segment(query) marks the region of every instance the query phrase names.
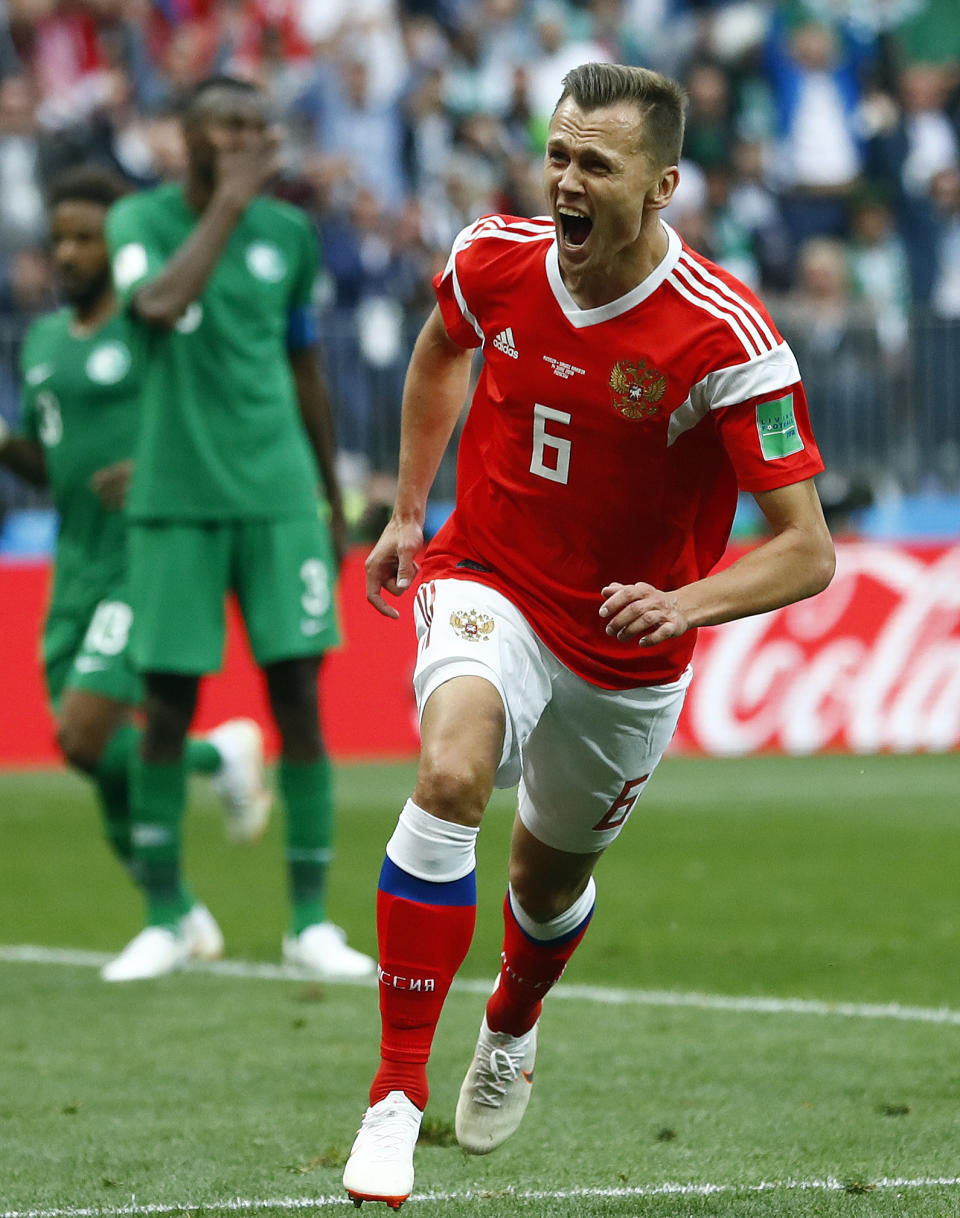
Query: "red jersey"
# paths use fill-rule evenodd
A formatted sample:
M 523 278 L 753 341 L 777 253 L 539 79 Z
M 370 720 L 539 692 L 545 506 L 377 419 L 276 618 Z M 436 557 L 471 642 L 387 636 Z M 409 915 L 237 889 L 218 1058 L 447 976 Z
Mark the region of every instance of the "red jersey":
M 446 330 L 461 347 L 483 347 L 484 364 L 459 443 L 456 509 L 425 551 L 421 577 L 476 579 L 508 596 L 548 648 L 568 667 L 592 684 L 613 689 L 671 681 L 683 673 L 692 655 L 696 631 L 648 649 L 607 637 L 599 611 L 602 588 L 611 582 L 645 582 L 669 591 L 706 576 L 724 552 L 740 489 L 763 492 L 805 479 L 822 470 L 795 358 L 757 298 L 731 275 L 689 249 L 667 225 L 668 252 L 657 268 L 627 295 L 601 307 L 581 309 L 561 281 L 553 220 L 486 216 L 459 234 L 445 270 L 434 283 Z

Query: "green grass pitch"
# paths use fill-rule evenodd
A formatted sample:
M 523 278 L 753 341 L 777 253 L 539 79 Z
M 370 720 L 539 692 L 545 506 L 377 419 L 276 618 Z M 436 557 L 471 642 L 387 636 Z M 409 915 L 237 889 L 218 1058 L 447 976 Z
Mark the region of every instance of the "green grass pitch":
M 533 1216 L 680 1218 L 709 1215 L 949 1218 L 960 1211 L 960 757 L 950 756 L 666 761 L 623 836 L 599 866 L 597 917 L 544 1014 L 537 1082 L 527 1119 L 515 1137 L 489 1158 L 466 1158 L 452 1142 L 452 1112 L 497 960 L 512 795 L 496 795 L 480 837 L 478 935 L 438 1028 L 415 1193 L 402 1212 L 416 1218 Z M 188 878 L 222 923 L 235 972 L 200 970 L 128 986 L 104 986 L 90 962 L 121 947 L 140 926 L 139 902 L 101 842 L 93 800 L 83 781 L 65 773 L 0 774 L 0 1218 L 59 1214 L 69 1209 L 103 1215 L 347 1212 L 339 1178 L 375 1063 L 378 1024 L 374 986 L 323 986 L 256 974 L 256 962 L 277 963 L 286 914 L 280 817 L 257 848 L 227 846 L 216 800 L 200 780 L 192 786 L 188 834 Z M 374 893 L 383 847 L 412 781 L 411 766 L 338 767 L 339 851 L 331 882 L 331 913 L 358 947 L 374 952 Z M 24 944 L 45 950 L 28 960 Z M 73 952 L 57 963 L 51 948 Z

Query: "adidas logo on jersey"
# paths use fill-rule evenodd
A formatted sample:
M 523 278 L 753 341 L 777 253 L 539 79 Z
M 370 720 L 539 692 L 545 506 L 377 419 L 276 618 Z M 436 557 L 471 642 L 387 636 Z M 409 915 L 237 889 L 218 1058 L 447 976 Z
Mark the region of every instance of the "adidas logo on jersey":
M 498 350 L 511 358 L 515 359 L 519 359 L 519 353 L 514 344 L 514 339 L 512 327 L 507 327 L 498 334 L 493 341 L 493 346 Z

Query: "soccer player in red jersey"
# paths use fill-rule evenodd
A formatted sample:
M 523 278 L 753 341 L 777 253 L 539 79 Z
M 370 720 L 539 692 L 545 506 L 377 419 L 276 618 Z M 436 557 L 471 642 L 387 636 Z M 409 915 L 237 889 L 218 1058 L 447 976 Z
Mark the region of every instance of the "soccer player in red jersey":
M 415 602 L 419 647 L 415 679 L 423 742 L 415 786 L 388 844 L 377 895 L 382 1059 L 343 1179 L 349 1195 L 399 1206 L 412 1190 L 414 1148 L 428 1093 L 426 1066 L 442 1002 L 471 941 L 475 912 L 475 840 L 493 787 L 520 785 L 510 860 L 501 969 L 457 1104 L 456 1132 L 464 1151 L 486 1154 L 515 1132 L 530 1095 L 542 998 L 561 975 L 593 915 L 596 862 L 624 826 L 673 734 L 684 697 L 697 628 L 770 610 L 820 592 L 833 576 L 834 552 L 812 479 L 822 468 L 795 359 L 760 302 L 731 275 L 688 248 L 659 215 L 676 190 L 683 126 L 683 94 L 675 83 L 649 70 L 589 63 L 569 72 L 550 126 L 544 172 L 550 217 L 486 216 L 462 232 L 435 286 L 439 302 L 416 343 L 405 386 L 398 490 L 394 514 L 367 562 L 367 598 L 383 615 L 399 616 L 383 594 L 401 595 L 415 580 L 428 492 L 467 391 L 473 350 L 481 346 L 485 360 L 460 442 L 456 509 L 423 556 Z M 729 536 L 739 489 L 753 493 L 769 525 L 770 538 L 723 571 L 711 574 Z

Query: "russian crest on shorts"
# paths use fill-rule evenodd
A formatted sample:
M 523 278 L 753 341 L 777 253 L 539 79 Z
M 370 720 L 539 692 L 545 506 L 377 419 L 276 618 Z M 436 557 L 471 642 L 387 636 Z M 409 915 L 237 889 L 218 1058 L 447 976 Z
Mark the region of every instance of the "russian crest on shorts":
M 467 610 L 456 610 L 451 613 L 450 624 L 461 638 L 467 641 L 485 641 L 493 631 L 495 626 L 495 621 L 491 616 L 473 609 Z

